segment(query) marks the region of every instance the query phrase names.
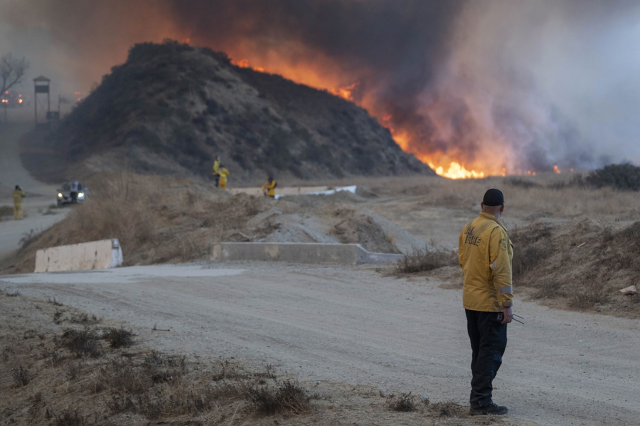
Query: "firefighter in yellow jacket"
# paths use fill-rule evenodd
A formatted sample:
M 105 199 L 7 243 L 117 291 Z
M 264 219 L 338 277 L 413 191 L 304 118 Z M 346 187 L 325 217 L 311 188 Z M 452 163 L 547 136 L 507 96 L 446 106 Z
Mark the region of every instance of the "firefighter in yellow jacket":
M 217 187 L 219 187 L 220 174 L 221 170 L 220 157 L 216 155 L 216 159 L 214 160 L 213 167 L 213 174 L 215 181 L 216 188 Z
M 506 228 L 499 220 L 504 210 L 504 197 L 501 191 L 492 188 L 485 193 L 481 206 L 482 210 L 479 216 L 464 227 L 459 238 L 459 262 L 464 274 L 463 301 L 467 319 L 467 326 L 472 349 L 472 374 L 470 402 L 470 415 L 490 414 L 499 415 L 508 413 L 507 407 L 496 405 L 492 399 L 492 382 L 500 368 L 507 341 L 507 324 L 513 319 L 512 269 L 513 247 L 508 237 Z
M 14 206 L 14 220 L 23 220 L 22 200 L 26 195 L 24 191 L 17 184 L 13 192 Z
M 228 169 L 224 168 L 220 169 L 220 174 L 218 188 L 221 189 L 225 189 L 227 188 L 227 184 L 229 173 Z
M 277 187 L 277 183 L 274 179 L 273 177 L 269 177 L 267 183 L 266 183 L 262 186 L 262 190 L 265 194 L 265 195 L 270 197 L 275 198 L 275 188 Z

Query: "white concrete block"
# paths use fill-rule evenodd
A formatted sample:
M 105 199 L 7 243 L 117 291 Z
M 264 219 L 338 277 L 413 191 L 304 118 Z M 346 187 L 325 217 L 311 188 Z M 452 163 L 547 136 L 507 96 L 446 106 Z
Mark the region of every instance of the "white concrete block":
M 69 271 L 90 270 L 112 268 L 123 265 L 123 255 L 118 239 L 111 239 L 107 240 L 55 247 L 38 250 L 36 254 L 36 273 L 43 272 Z

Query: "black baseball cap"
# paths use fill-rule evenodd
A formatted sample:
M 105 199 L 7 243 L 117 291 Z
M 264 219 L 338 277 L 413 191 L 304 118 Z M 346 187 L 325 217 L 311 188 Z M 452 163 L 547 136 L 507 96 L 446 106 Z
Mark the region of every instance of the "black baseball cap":
M 483 200 L 483 204 L 487 206 L 499 206 L 504 204 L 504 195 L 500 190 L 496 189 L 488 189 L 484 195 Z

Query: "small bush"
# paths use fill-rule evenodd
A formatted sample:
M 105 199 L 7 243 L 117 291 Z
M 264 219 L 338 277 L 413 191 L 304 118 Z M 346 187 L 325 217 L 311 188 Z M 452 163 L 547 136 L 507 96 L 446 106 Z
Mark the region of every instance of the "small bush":
M 538 183 L 520 178 L 510 178 L 506 180 L 506 183 L 512 186 L 528 189 L 535 187 L 539 187 L 540 185 Z
M 127 330 L 123 328 L 118 329 L 116 328 L 109 328 L 104 331 L 103 338 L 109 343 L 110 348 L 118 348 L 131 346 L 134 342 L 133 338 L 135 335 L 131 330 Z
M 66 329 L 60 339 L 62 346 L 68 349 L 77 357 L 89 356 L 93 358 L 99 358 L 102 354 L 101 347 L 97 333 L 93 330 L 80 330 Z
M 640 167 L 633 166 L 632 164 L 619 164 L 617 165 L 610 165 L 592 172 L 587 175 L 584 179 L 586 184 L 597 188 L 610 187 L 620 190 L 625 190 L 636 191 L 640 190 Z
M 603 282 L 595 277 L 588 279 L 581 287 L 575 289 L 574 293 L 570 296 L 569 305 L 572 307 L 582 309 L 592 308 L 596 305 L 606 304 L 610 299 L 609 293 L 607 291 Z
M 430 405 L 430 410 L 435 416 L 440 417 L 450 417 L 460 415 L 461 407 L 457 404 L 453 402 L 449 401 L 450 402 L 435 403 Z
M 307 392 L 295 381 L 286 380 L 278 383 L 275 388 L 267 386 L 249 389 L 248 394 L 251 401 L 254 405 L 257 412 L 266 415 L 271 415 L 286 411 L 296 413 L 302 413 L 308 411 L 310 398 Z
M 555 298 L 559 296 L 564 296 L 565 293 L 561 286 L 554 280 L 549 278 L 545 278 L 535 285 L 536 289 L 532 296 L 535 299 L 548 299 Z
M 89 325 L 93 325 L 99 323 L 101 320 L 97 317 L 94 315 L 90 315 L 86 313 L 80 313 L 78 314 L 73 316 L 69 318 L 69 322 L 78 324 Z
M 404 412 L 411 412 L 416 410 L 417 406 L 416 407 L 415 397 L 410 393 L 403 393 L 398 397 L 393 396 L 395 395 L 390 395 L 385 403 L 388 408 L 393 411 Z
M 114 360 L 100 370 L 100 377 L 102 382 L 110 389 L 118 391 L 123 391 L 129 394 L 140 394 L 147 391 L 151 387 L 153 383 L 152 379 L 149 374 L 137 365 L 136 365 L 129 359 L 120 361 Z
M 74 380 L 77 378 L 80 371 L 80 365 L 76 363 L 69 363 L 67 367 L 67 376 L 70 380 Z
M 31 378 L 30 372 L 21 365 L 20 364 L 19 368 L 12 369 L 12 374 L 13 380 L 15 385 L 20 387 L 25 386 L 30 382 Z
M 9 206 L 0 206 L 0 217 L 3 216 L 12 216 L 13 214 L 13 207 Z
M 424 249 L 414 248 L 412 252 L 406 255 L 396 263 L 395 270 L 398 273 L 415 273 L 429 271 L 447 266 L 455 266 L 457 263 L 457 257 L 455 252 L 430 251 L 426 248 Z
M 77 410 L 71 411 L 70 409 L 66 409 L 61 415 L 55 415 L 55 419 L 53 423 L 54 426 L 82 426 L 86 425 L 86 419 L 82 416 L 78 414 Z
M 177 379 L 187 372 L 186 357 L 182 356 L 168 356 L 156 351 L 152 351 L 143 361 L 143 366 L 146 371 L 146 373 L 154 383 L 162 383 Z
M 549 250 L 544 250 L 534 246 L 528 246 L 520 249 L 516 248 L 516 252 L 513 257 L 512 268 L 513 276 L 518 277 L 535 268 L 548 256 Z

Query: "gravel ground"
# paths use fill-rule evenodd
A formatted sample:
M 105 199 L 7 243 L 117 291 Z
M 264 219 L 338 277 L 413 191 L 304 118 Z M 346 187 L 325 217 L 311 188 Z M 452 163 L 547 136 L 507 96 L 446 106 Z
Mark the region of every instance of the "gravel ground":
M 30 296 L 54 296 L 63 303 L 109 319 L 115 319 L 159 331 L 151 333 L 150 344 L 166 351 L 247 359 L 257 364 L 272 363 L 306 380 L 328 380 L 361 385 L 373 385 L 385 392 L 412 392 L 435 401 L 453 400 L 462 404 L 468 399 L 470 351 L 459 290 L 445 290 L 435 278 L 407 280 L 381 277 L 372 267 L 320 267 L 259 263 L 218 264 L 136 267 L 102 271 L 8 276 L 0 277 L 0 288 L 15 290 Z M 516 300 L 516 312 L 526 318 L 526 325 L 511 325 L 505 362 L 495 382 L 495 401 L 509 406 L 512 416 L 549 425 L 637 425 L 640 412 L 639 321 L 556 310 Z

